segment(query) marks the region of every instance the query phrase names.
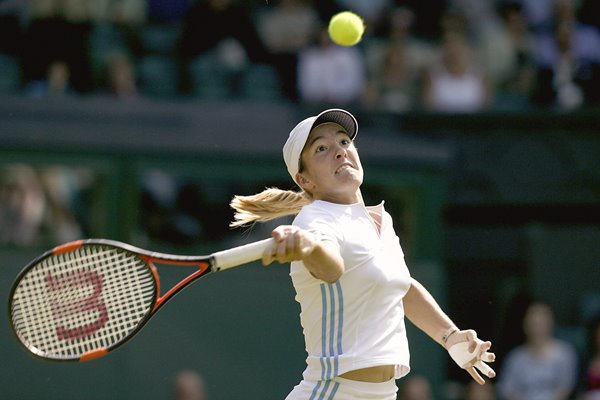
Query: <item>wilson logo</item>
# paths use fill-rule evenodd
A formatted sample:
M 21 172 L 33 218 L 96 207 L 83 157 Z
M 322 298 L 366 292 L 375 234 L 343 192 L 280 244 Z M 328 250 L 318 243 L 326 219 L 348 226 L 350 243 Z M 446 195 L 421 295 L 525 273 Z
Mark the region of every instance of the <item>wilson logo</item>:
M 93 335 L 106 324 L 108 317 L 108 311 L 101 297 L 104 283 L 100 275 L 92 271 L 78 271 L 67 276 L 58 277 L 48 273 L 45 278 L 47 287 L 51 296 L 51 305 L 53 316 L 59 324 L 62 319 L 67 318 L 80 322 L 80 326 L 69 326 L 57 325 L 56 334 L 60 340 L 75 340 L 87 338 Z M 90 321 L 95 315 L 95 319 Z

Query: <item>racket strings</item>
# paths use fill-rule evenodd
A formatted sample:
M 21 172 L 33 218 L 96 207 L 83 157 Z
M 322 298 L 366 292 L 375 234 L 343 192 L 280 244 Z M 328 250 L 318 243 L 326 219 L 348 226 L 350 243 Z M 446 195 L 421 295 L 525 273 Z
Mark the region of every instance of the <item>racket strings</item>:
M 11 308 L 13 325 L 21 341 L 34 352 L 45 357 L 61 359 L 76 358 L 87 352 L 103 348 L 110 348 L 131 334 L 150 313 L 155 297 L 155 282 L 149 267 L 134 254 L 119 248 L 101 245 L 85 245 L 74 251 L 48 257 L 32 268 L 23 277 L 15 291 Z

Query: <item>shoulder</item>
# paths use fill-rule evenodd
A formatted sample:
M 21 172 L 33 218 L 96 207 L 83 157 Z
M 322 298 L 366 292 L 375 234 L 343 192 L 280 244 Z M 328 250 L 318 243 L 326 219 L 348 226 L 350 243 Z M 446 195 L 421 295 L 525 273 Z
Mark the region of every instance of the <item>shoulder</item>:
M 334 222 L 338 218 L 338 213 L 334 208 L 328 207 L 326 203 L 316 201 L 312 203 L 303 207 L 294 220 L 294 225 L 298 224 L 309 223 L 316 219 L 326 221 L 330 221 Z
M 330 207 L 328 203 L 318 202 L 314 202 L 302 208 L 292 223 L 294 225 L 306 230 L 319 234 L 319 236 L 340 241 L 344 238 L 342 224 L 343 226 L 341 215 L 343 214 L 339 208 Z

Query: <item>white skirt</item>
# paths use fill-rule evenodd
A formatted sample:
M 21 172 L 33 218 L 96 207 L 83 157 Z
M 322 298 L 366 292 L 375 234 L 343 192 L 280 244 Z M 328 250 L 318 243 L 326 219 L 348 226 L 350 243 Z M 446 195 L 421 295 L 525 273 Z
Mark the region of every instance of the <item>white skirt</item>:
M 286 398 L 286 400 L 356 400 L 360 399 L 367 400 L 396 400 L 397 386 L 394 378 L 388 381 L 380 383 L 375 383 L 356 381 L 337 377 L 331 380 L 319 381 L 310 381 L 304 380 L 299 383 Z

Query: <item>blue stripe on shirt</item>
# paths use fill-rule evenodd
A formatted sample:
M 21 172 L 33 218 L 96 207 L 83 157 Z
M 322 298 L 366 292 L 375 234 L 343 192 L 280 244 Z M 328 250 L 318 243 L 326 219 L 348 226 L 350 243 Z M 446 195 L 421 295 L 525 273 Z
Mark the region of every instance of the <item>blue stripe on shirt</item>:
M 326 322 L 327 318 L 327 299 L 326 297 L 325 284 L 320 284 L 322 299 L 322 335 L 321 339 L 322 349 L 321 356 L 320 360 L 322 369 L 321 378 L 323 381 L 326 377 L 326 369 L 324 364 L 326 355 L 326 339 L 325 341 L 326 336 L 327 326 Z
M 343 318 L 343 311 L 344 313 L 343 304 L 344 306 L 343 299 L 343 295 L 341 285 L 338 279 L 336 284 L 339 300 L 339 308 L 338 331 L 337 354 L 339 355 L 343 354 L 342 345 Z
M 339 281 L 334 284 L 320 284 L 322 303 L 322 324 L 321 347 L 321 356 L 320 361 L 322 370 L 321 375 L 322 380 L 332 379 L 338 375 L 339 367 L 339 355 L 343 354 L 343 348 L 342 344 L 343 334 L 343 295 L 341 285 Z M 338 309 L 336 314 L 336 304 Z M 337 326 L 336 323 L 336 316 L 337 314 Z
M 309 400 L 314 400 L 316 396 L 323 381 L 321 380 L 322 381 L 318 381 L 317 385 L 314 387 L 310 397 L 309 396 Z
M 329 291 L 331 307 L 330 314 L 330 321 L 329 344 L 329 356 L 335 356 L 334 337 L 335 339 L 335 304 L 334 287 L 332 284 L 328 284 Z M 331 379 L 337 375 L 337 357 L 334 357 L 333 361 L 334 363 L 334 367 L 333 376 L 327 376 Z

